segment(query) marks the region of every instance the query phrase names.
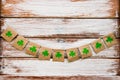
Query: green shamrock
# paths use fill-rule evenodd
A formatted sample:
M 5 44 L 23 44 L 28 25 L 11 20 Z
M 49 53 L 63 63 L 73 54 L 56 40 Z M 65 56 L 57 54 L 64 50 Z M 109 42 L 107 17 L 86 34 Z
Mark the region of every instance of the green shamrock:
M 47 56 L 49 55 L 48 50 L 44 50 L 42 53 L 42 55 Z
M 74 57 L 76 54 L 74 51 L 70 51 L 69 56 Z
M 56 55 L 54 55 L 58 58 L 61 58 L 62 56 L 63 55 L 59 52 L 56 52 Z
M 113 38 L 109 36 L 108 36 L 106 40 L 106 42 L 110 42 L 110 44 L 113 40 Z
M 98 42 L 97 42 L 95 47 L 97 48 L 97 49 L 102 47 L 102 44 Z
M 18 40 L 20 41 L 17 41 L 18 46 L 23 46 L 24 42 L 23 40 Z
M 86 48 L 84 48 L 82 52 L 84 53 L 82 54 L 88 54 L 89 52 L 90 51 Z
M 30 46 L 30 51 L 32 52 L 36 52 L 37 51 L 36 46 L 32 46 L 31 48 Z
M 12 35 L 11 31 L 8 31 L 6 34 L 7 37 L 11 37 Z

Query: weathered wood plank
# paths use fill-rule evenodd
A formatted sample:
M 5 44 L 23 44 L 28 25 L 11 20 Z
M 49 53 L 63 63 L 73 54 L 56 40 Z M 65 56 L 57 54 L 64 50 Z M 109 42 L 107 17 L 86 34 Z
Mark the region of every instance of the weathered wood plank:
M 118 71 L 119 71 L 118 66 L 119 66 L 118 62 L 119 64 L 119 59 L 90 59 L 80 60 L 70 63 L 66 62 L 68 61 L 66 59 L 64 63 L 63 62 L 59 63 L 61 62 L 44 61 L 41 61 L 35 58 L 3 58 L 3 64 L 4 68 L 2 70 L 2 74 L 6 74 L 18 76 L 70 76 L 83 75 L 87 76 L 85 75 L 94 75 L 98 76 L 96 75 L 103 76 L 101 75 L 108 76 L 117 75 Z
M 63 42 L 59 40 L 54 39 L 54 40 L 49 39 L 43 40 L 45 39 L 33 38 L 29 38 L 29 40 L 38 44 L 42 46 L 43 46 L 54 49 L 64 49 L 73 48 L 81 46 L 85 44 L 87 44 L 95 40 L 97 39 L 75 39 L 78 41 L 72 42 L 64 42 L 63 40 Z M 2 41 L 2 57 L 34 57 L 27 54 L 25 54 L 25 51 L 21 51 L 17 50 L 13 47 L 10 45 L 12 44 L 5 41 L 2 39 L 1 43 Z M 119 51 L 120 53 L 119 47 L 120 46 L 116 45 L 112 47 L 103 51 L 98 54 L 95 54 L 93 51 L 93 55 L 92 58 L 120 58 Z
M 66 0 L 62 1 L 58 0 L 51 1 L 47 0 L 2 0 L 2 16 L 7 17 L 73 17 L 77 18 L 84 17 L 118 17 L 118 0 Z
M 120 80 L 120 76 L 20 76 L 6 75 L 1 75 L 0 78 L 0 80 Z
M 1 38 L 0 39 L 0 56 L 2 55 L 2 49 Z M 1 75 L 1 66 L 2 62 L 1 61 L 3 59 L 0 58 L 0 73 Z M 0 31 L 1 29 L 1 25 L 0 26 Z M 1 30 L 0 33 L 1 35 Z M 1 20 L 0 22 L 1 23 Z
M 17 18 L 16 19 L 14 18 L 10 18 L 8 19 L 9 18 L 2 20 L 4 22 L 2 22 L 3 24 L 1 29 L 3 30 L 4 29 L 9 26 L 15 29 L 19 34 L 24 36 L 27 37 L 47 37 L 52 38 L 50 37 L 65 38 L 73 37 L 76 38 L 94 38 L 98 37 L 97 38 L 102 35 L 105 35 L 111 32 L 116 31 L 117 31 L 118 23 L 117 19 L 54 19 L 50 18 L 52 19 L 46 18 L 48 19 L 44 18 L 28 18 L 30 19 L 23 18 L 19 18 L 21 19 Z

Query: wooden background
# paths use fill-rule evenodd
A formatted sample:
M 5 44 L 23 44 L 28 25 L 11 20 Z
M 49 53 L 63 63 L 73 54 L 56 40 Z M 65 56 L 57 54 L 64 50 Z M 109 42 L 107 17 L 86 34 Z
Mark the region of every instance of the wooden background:
M 2 32 L 5 28 L 9 26 L 13 28 L 21 35 L 22 35 L 30 40 L 39 44 L 50 48 L 61 49 L 66 49 L 80 46 L 85 44 L 91 42 L 99 37 L 107 34 L 111 32 L 115 31 L 117 36 L 118 41 L 120 41 L 119 34 L 118 30 L 120 29 L 119 25 L 120 23 L 119 16 L 119 0 L 2 0 L 0 1 L 1 9 L 0 16 L 1 14 L 0 22 L 1 20 L 0 28 L 0 32 Z M 19 51 L 14 48 L 9 44 L 12 44 L 5 41 L 0 37 L 0 80 L 52 80 L 50 79 L 55 80 L 57 79 L 62 80 L 67 80 L 65 79 L 72 80 L 120 80 L 120 48 L 119 50 L 120 45 L 119 44 L 112 47 L 103 51 L 96 55 L 95 52 L 92 57 L 84 60 L 78 60 L 74 62 L 68 63 L 66 58 L 64 63 L 58 62 L 52 62 L 52 58 L 50 61 L 41 61 L 36 58 L 31 56 L 24 53 L 24 51 Z

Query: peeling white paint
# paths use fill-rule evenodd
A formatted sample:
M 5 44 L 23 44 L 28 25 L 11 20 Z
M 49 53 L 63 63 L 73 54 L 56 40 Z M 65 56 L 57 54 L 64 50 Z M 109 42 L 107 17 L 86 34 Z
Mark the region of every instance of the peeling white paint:
M 117 26 L 118 26 L 117 21 L 118 20 L 108 19 L 66 19 L 65 18 L 66 22 L 64 22 L 64 19 L 37 19 L 39 18 L 35 19 L 34 18 L 30 19 L 5 19 L 4 21 L 4 25 L 2 26 L 2 30 L 9 26 L 14 28 L 20 35 L 27 36 L 46 36 L 56 34 L 81 34 L 94 33 L 98 34 L 97 33 L 101 35 L 105 35 L 116 30 Z
M 28 13 L 36 15 L 40 17 L 44 17 L 48 16 L 55 17 L 53 16 L 60 17 L 77 17 L 75 16 L 80 17 L 106 17 L 111 16 L 111 12 L 108 12 L 113 9 L 114 10 L 112 5 L 108 3 L 111 1 L 109 0 L 89 0 L 83 1 L 71 2 L 71 0 L 62 0 L 64 1 L 59 0 L 55 0 L 51 1 L 47 0 L 23 0 L 25 1 L 18 3 L 14 4 L 13 3 L 11 7 L 13 7 L 12 14 L 12 16 L 20 16 L 24 13 L 25 14 L 21 16 L 25 16 L 26 13 Z M 5 4 L 6 1 L 7 0 L 3 0 L 3 1 L 5 5 L 4 8 L 8 8 L 7 5 L 11 4 L 9 3 Z M 26 16 L 29 17 L 29 16 L 30 15 Z M 117 16 L 116 14 L 115 16 Z
M 70 63 L 68 63 L 66 59 L 64 63 L 62 62 L 63 63 L 57 62 L 47 61 L 31 60 L 18 60 L 12 59 L 14 60 L 4 59 L 5 63 L 5 65 L 7 65 L 3 71 L 4 74 L 9 74 L 23 76 L 64 76 L 81 75 L 105 75 L 103 76 L 108 75 L 106 76 L 111 75 L 116 75 L 117 73 L 116 68 L 118 67 L 117 63 L 119 63 L 115 60 L 111 59 L 90 59 L 80 60 Z M 16 71 L 19 70 L 19 72 Z

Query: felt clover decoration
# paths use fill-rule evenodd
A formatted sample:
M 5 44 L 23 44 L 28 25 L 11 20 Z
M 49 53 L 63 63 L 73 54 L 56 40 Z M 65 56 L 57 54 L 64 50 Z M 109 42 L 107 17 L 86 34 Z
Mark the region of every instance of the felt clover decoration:
M 54 55 L 58 58 L 61 58 L 62 56 L 63 55 L 59 52 L 56 52 L 56 55 Z
M 49 55 L 48 50 L 44 50 L 42 53 L 43 56 L 48 56 Z
M 41 47 L 39 45 L 33 42 L 29 42 L 26 47 L 25 49 L 27 54 L 32 55 L 36 57 L 39 49 Z
M 58 49 L 54 49 L 53 52 L 53 61 L 62 62 L 64 62 L 64 56 L 65 50 Z
M 89 45 L 91 44 L 89 44 L 79 47 L 79 50 L 81 54 L 81 57 L 82 59 L 87 58 L 91 56 L 92 56 L 92 52 Z
M 24 45 L 24 41 L 22 40 L 18 40 L 17 42 L 18 46 L 23 46 Z
M 75 60 L 79 59 L 80 56 L 78 55 L 79 51 L 78 48 L 71 48 L 66 50 L 67 57 L 69 62 L 75 61 Z
M 107 43 L 108 41 L 110 44 L 113 40 L 113 38 L 109 36 L 108 36 L 106 40 Z
M 17 32 L 10 27 L 7 27 L 5 31 L 4 29 L 1 35 L 1 37 L 3 37 L 6 41 L 10 42 L 17 36 Z
M 102 44 L 98 42 L 97 42 L 95 46 L 97 49 L 102 47 Z
M 69 56 L 74 57 L 76 56 L 76 53 L 74 51 L 70 51 L 69 54 Z
M 32 52 L 36 52 L 37 51 L 36 46 L 32 46 L 31 48 L 30 46 L 30 51 Z
M 24 38 L 25 37 L 18 35 L 20 36 L 16 36 L 18 37 L 13 41 L 12 45 L 14 45 L 12 46 L 19 50 L 23 50 L 26 46 L 27 42 L 28 44 L 28 39 Z
M 86 48 L 84 48 L 82 52 L 84 52 L 82 53 L 87 55 L 89 52 L 90 51 Z
M 102 38 L 100 38 L 91 43 L 91 45 L 93 49 L 93 50 L 96 54 L 100 52 L 105 49 L 104 42 L 103 44 Z
M 114 32 L 110 33 L 107 35 L 103 37 L 103 39 L 107 47 L 109 48 L 116 44 L 118 44 L 118 42 L 114 33 L 112 33 Z
M 42 46 L 39 50 L 38 57 L 40 60 L 50 60 L 51 58 L 51 53 L 54 51 L 52 49 L 48 48 Z
M 6 35 L 7 37 L 11 37 L 12 35 L 11 31 L 7 31 Z

